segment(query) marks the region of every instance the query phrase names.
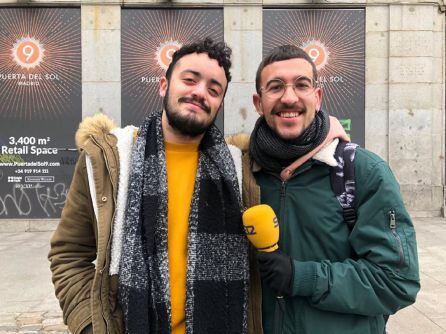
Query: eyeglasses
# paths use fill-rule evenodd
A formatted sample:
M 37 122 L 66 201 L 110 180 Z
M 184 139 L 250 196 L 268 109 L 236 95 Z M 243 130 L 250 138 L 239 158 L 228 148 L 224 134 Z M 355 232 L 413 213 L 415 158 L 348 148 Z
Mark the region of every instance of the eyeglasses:
M 317 82 L 312 79 L 305 76 L 300 76 L 295 79 L 294 83 L 290 84 L 285 84 L 282 80 L 278 79 L 274 79 L 268 82 L 266 86 L 261 88 L 260 91 L 264 92 L 265 96 L 271 99 L 280 99 L 284 95 L 286 90 L 288 86 L 292 87 L 294 92 L 297 97 L 304 97 L 310 94 L 314 89 L 317 83 Z

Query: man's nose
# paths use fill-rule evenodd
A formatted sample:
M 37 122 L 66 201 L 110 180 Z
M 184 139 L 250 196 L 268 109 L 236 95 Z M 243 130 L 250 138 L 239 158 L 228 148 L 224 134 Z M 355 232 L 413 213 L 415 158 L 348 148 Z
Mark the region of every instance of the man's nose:
M 201 98 L 205 98 L 207 90 L 206 84 L 202 82 L 201 82 L 196 85 L 195 85 L 193 90 L 192 93 L 193 95 Z
M 292 85 L 286 85 L 284 88 L 285 90 L 281 98 L 281 102 L 284 104 L 292 104 L 298 101 L 299 99 L 299 98 L 296 94 Z

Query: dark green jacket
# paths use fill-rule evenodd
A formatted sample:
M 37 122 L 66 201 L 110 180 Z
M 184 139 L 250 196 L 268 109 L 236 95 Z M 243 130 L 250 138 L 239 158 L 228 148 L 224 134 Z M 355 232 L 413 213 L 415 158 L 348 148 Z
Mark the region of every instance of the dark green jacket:
M 342 209 L 331 188 L 330 179 L 330 167 L 320 161 L 310 160 L 296 170 L 293 177 L 284 184 L 278 176 L 259 171 L 252 174 L 249 155 L 243 156 L 243 197 L 248 207 L 253 205 L 253 194 L 260 194 L 261 202 L 271 205 L 279 218 L 280 230 L 279 248 L 292 257 L 294 266 L 293 296 L 287 297 L 283 333 L 316 334 L 348 334 L 382 334 L 384 327 L 383 314 L 392 314 L 400 309 L 413 303 L 420 287 L 416 243 L 414 227 L 402 201 L 398 184 L 386 162 L 371 152 L 358 148 L 355 159 L 357 223 L 350 234 L 342 216 Z M 262 291 L 263 329 L 265 334 L 273 334 L 275 295 L 264 285 Z M 394 226 L 390 218 L 394 210 L 396 218 Z

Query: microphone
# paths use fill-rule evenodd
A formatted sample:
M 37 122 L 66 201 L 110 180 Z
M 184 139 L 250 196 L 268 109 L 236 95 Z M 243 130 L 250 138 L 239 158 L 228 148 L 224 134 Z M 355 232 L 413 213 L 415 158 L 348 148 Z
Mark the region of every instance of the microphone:
M 251 207 L 243 213 L 243 224 L 245 232 L 249 240 L 258 251 L 265 252 L 273 252 L 278 249 L 279 233 L 279 227 L 278 220 L 273 210 L 269 205 L 263 204 Z
M 269 205 L 262 204 L 251 207 L 244 212 L 242 217 L 244 229 L 248 239 L 258 251 L 262 252 L 265 254 L 258 253 L 258 255 L 267 256 L 265 253 L 272 253 L 278 250 L 279 232 L 279 225 L 278 220 L 273 210 Z M 281 290 L 278 290 L 276 297 L 276 302 L 274 316 L 274 333 L 283 333 L 283 322 L 286 306 L 284 298 Z M 262 280 L 263 276 L 261 272 Z

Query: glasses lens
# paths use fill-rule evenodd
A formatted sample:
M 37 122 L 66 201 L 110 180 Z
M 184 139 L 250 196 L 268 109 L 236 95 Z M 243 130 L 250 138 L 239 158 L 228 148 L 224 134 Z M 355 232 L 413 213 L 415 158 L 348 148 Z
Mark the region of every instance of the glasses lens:
M 284 93 L 285 89 L 285 85 L 282 81 L 278 80 L 273 80 L 269 82 L 265 88 L 265 94 L 270 97 L 273 98 L 280 98 Z
M 313 80 L 307 77 L 302 76 L 304 77 L 298 77 L 295 81 L 293 87 L 294 91 L 297 96 L 305 96 L 312 92 L 314 86 L 313 84 Z

